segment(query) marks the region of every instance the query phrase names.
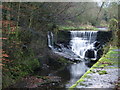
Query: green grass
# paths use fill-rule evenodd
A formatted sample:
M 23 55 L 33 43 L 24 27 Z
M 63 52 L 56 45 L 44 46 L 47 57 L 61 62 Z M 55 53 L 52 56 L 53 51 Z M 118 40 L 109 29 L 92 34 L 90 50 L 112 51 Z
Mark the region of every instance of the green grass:
M 58 30 L 86 30 L 84 29 L 96 30 L 94 31 L 98 30 L 98 28 L 92 27 L 75 27 L 71 26 L 67 27 L 62 26 L 58 28 L 60 29 Z

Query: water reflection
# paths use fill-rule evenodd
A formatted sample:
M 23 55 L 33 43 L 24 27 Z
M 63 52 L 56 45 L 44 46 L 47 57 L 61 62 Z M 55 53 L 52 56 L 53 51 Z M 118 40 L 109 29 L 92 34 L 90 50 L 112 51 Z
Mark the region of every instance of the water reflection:
M 79 62 L 81 63 L 73 64 L 69 67 L 70 75 L 70 79 L 66 85 L 67 88 L 74 84 L 78 79 L 79 81 L 79 79 L 88 69 L 88 68 L 85 64 L 85 62 Z

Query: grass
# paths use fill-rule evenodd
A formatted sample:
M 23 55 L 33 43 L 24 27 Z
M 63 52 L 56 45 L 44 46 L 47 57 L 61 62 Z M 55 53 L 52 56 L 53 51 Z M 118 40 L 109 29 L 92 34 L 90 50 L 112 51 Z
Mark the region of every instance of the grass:
M 66 26 L 63 26 L 59 27 L 59 30 L 93 30 L 97 31 L 98 29 L 99 28 L 91 27 L 81 27 L 83 26 L 79 27 L 68 26 L 64 27 Z

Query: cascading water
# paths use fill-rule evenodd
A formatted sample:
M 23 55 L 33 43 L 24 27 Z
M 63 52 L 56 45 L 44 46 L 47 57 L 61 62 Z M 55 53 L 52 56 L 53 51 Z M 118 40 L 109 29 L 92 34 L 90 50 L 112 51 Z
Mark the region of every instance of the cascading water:
M 52 50 L 54 53 L 64 57 L 64 58 L 68 58 L 66 60 L 68 59 L 73 61 L 74 63 L 75 64 L 71 64 L 67 66 L 66 67 L 65 69 L 64 69 L 57 73 L 61 76 L 59 77 L 62 77 L 63 78 L 63 82 L 66 88 L 67 88 L 74 84 L 93 64 L 95 62 L 91 60 L 96 60 L 100 57 L 96 54 L 100 54 L 101 52 L 102 45 L 100 39 L 98 39 L 102 37 L 99 37 L 100 32 L 98 31 L 71 31 L 69 32 L 65 32 L 68 34 L 64 34 L 62 39 L 61 35 L 62 37 L 61 33 L 60 36 L 56 38 L 61 41 L 57 42 L 54 45 L 54 38 L 56 37 L 53 37 L 53 33 L 52 32 L 48 32 L 48 45 Z M 67 81 L 64 81 L 65 80 L 65 76 L 69 76 L 69 80 L 68 78 Z M 64 73 L 63 74 L 64 70 L 67 73 Z M 66 39 L 65 37 L 64 35 L 66 35 Z M 69 71 L 69 73 L 68 73 L 66 71 Z M 61 37 L 60 38 L 60 39 L 57 38 Z M 51 73 L 50 75 L 52 75 Z M 62 71 L 62 74 L 61 73 Z
M 48 47 L 52 49 L 54 48 L 54 42 L 53 33 L 52 32 L 48 32 L 47 36 L 48 38 Z
M 94 56 L 94 57 L 90 59 L 96 59 L 97 54 L 96 56 L 97 52 L 98 51 L 94 50 L 95 46 L 94 48 L 94 43 L 96 40 L 97 35 L 97 31 L 71 31 L 71 42 L 70 40 L 71 49 L 73 52 L 82 58 L 86 58 L 85 55 L 88 49 L 89 50 L 93 50 Z
M 56 44 L 59 45 L 60 48 L 57 47 L 57 49 L 54 45 L 54 39 L 53 34 L 52 32 L 48 32 L 48 44 L 49 48 L 50 48 L 56 53 L 60 55 L 66 57 L 64 58 L 68 58 L 72 60 L 74 59 L 75 60 L 79 60 L 77 59 L 81 60 L 81 57 L 83 59 L 87 59 L 89 58 L 93 60 L 96 60 L 97 58 L 97 50 L 95 50 L 96 46 L 95 48 L 94 46 L 96 39 L 97 35 L 97 31 L 70 31 L 71 35 L 71 39 L 69 45 L 71 48 L 72 49 L 68 49 L 61 44 Z M 78 58 L 79 56 L 80 58 Z
M 48 47 L 53 51 L 51 55 L 54 56 L 53 53 L 58 54 L 57 57 L 61 56 L 60 55 L 65 58 L 69 58 L 65 60 L 72 60 L 72 63 L 70 64 L 62 64 L 58 65 L 59 60 L 57 58 L 58 62 L 56 61 L 56 55 L 55 58 L 53 56 L 53 59 L 48 57 L 47 61 L 40 61 L 45 63 L 40 70 L 39 72 L 39 69 L 36 70 L 38 74 L 37 76 L 50 76 L 47 78 L 51 79 L 50 82 L 51 83 L 44 83 L 44 85 L 42 85 L 38 86 L 43 88 L 47 86 L 47 90 L 50 86 L 50 89 L 54 89 L 54 87 L 60 88 L 62 88 L 66 90 L 66 88 L 68 88 L 76 82 L 96 61 L 95 62 L 91 60 L 91 57 L 95 57 L 92 59 L 96 59 L 96 55 L 98 60 L 99 58 L 98 54 L 99 55 L 102 55 L 101 49 L 104 44 L 112 37 L 112 32 L 108 32 L 94 31 L 74 31 L 66 32 L 64 35 L 63 32 L 57 37 L 57 40 L 54 36 L 52 32 L 49 31 L 47 36 L 48 40 Z M 24 88 L 25 87 L 29 85 L 27 83 L 23 81 L 22 82 L 18 83 L 21 89 L 21 86 Z M 37 84 L 31 84 L 31 81 L 29 79 L 27 82 L 30 82 L 30 84 L 33 88 L 34 85 L 36 88 Z M 90 57 L 90 59 L 85 60 L 86 57 Z M 64 63 L 64 59 L 61 58 L 63 63 Z M 18 87 L 18 85 L 15 85 L 15 87 Z M 59 40 L 58 38 L 61 37 Z M 58 40 L 60 42 L 58 42 L 57 41 Z M 51 81 L 52 79 L 52 83 Z M 21 83 L 21 85 L 19 84 Z M 24 82 L 24 86 L 23 84 Z

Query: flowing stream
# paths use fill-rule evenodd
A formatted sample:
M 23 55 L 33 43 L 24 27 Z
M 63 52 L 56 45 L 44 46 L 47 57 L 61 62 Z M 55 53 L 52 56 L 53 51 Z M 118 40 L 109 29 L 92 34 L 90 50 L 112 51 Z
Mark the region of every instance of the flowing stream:
M 66 45 L 70 47 L 68 48 L 67 49 L 64 45 L 60 44 L 59 45 L 60 48 L 56 47 L 58 48 L 54 47 L 54 39 L 53 34 L 52 32 L 48 32 L 48 44 L 49 48 L 50 48 L 56 53 L 60 55 L 65 57 L 66 58 L 73 60 L 74 59 L 79 60 L 86 59 L 91 58 L 89 59 L 96 60 L 97 58 L 97 49 L 96 49 L 99 45 L 99 44 L 96 40 L 97 35 L 97 31 L 70 31 L 71 35 L 71 39 L 69 45 Z
M 99 46 L 99 42 L 98 44 L 96 40 L 97 36 L 97 31 L 70 31 L 70 38 L 71 38 L 69 42 L 69 45 L 66 45 L 70 47 L 68 48 L 61 44 L 59 44 L 59 48 L 57 47 L 55 47 L 54 42 L 54 37 L 52 32 L 48 32 L 48 43 L 49 49 L 50 47 L 53 52 L 71 60 L 78 60 L 81 62 L 77 63 L 76 63 L 69 65 L 65 68 L 59 72 L 54 75 L 57 75 L 63 78 L 64 78 L 63 83 L 64 83 L 64 87 L 68 87 L 67 88 L 74 84 L 89 68 L 89 64 L 91 63 L 90 60 L 96 60 L 97 58 L 97 51 L 96 47 Z M 70 78 L 65 78 L 65 76 L 67 76 Z M 65 71 L 67 70 L 67 71 L 65 74 L 64 71 Z M 67 73 L 68 72 L 70 73 Z M 63 74 L 60 74 L 61 73 Z
M 86 51 L 92 49 L 94 53 L 94 57 L 90 59 L 95 59 L 96 61 L 96 50 L 94 50 L 95 46 L 94 48 L 94 42 L 96 41 L 97 31 L 71 31 L 71 39 L 70 44 L 72 48 L 72 51 L 79 56 L 81 57 L 79 58 L 83 58 L 84 60 Z
M 74 84 L 77 80 L 79 80 L 82 75 L 98 60 L 102 54 L 102 50 L 101 49 L 106 42 L 110 39 L 112 34 L 111 32 L 101 31 L 72 31 L 68 32 L 64 31 L 65 33 L 64 35 L 63 31 L 58 38 L 57 36 L 57 40 L 60 42 L 56 42 L 56 38 L 54 34 L 53 33 L 49 31 L 47 35 L 48 41 L 48 46 L 53 54 L 64 57 L 67 60 L 73 63 L 65 65 L 63 65 L 59 66 L 57 60 L 55 63 L 54 56 L 51 60 L 51 58 L 48 58 L 48 62 L 46 59 L 46 61 L 44 60 L 42 64 L 42 68 L 38 68 L 34 73 L 35 77 L 31 77 L 30 75 L 30 78 L 34 78 L 36 83 L 36 76 L 51 77 L 55 77 L 52 82 L 47 83 L 46 81 L 45 85 L 43 82 L 43 86 L 39 85 L 37 86 L 41 88 L 49 87 L 52 90 L 52 88 L 68 88 Z M 29 79 L 25 80 L 23 80 L 18 83 L 15 84 L 14 87 L 22 87 L 22 88 L 26 87 L 27 84 L 29 88 L 30 87 L 38 87 L 34 84 L 31 84 L 32 79 L 27 78 Z M 55 79 L 55 84 L 54 82 Z M 109 35 L 111 36 L 108 36 Z

